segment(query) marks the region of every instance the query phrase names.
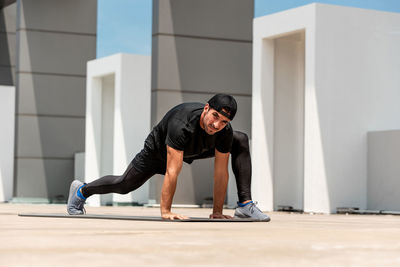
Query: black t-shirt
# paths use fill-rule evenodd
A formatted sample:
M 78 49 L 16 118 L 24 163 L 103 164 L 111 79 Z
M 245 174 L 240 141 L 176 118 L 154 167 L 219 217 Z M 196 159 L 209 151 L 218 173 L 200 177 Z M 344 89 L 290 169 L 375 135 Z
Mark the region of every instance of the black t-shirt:
M 213 135 L 208 135 L 200 126 L 200 117 L 204 107 L 203 103 L 183 103 L 171 109 L 153 129 L 146 139 L 144 149 L 156 158 L 165 162 L 167 156 L 166 145 L 178 150 L 184 151 L 184 162 L 191 163 L 196 158 L 198 158 L 217 149 L 219 152 L 226 153 L 231 151 L 233 136 L 233 130 L 229 123 L 220 131 Z

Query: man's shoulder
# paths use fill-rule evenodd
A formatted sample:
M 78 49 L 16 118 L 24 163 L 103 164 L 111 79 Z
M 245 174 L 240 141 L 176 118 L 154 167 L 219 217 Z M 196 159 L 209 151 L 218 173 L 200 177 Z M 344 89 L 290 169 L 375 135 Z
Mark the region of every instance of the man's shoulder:
M 202 110 L 204 108 L 205 104 L 197 102 L 184 102 L 186 103 L 182 103 L 172 108 L 171 111 L 173 110 L 178 111 L 188 111 L 188 112 L 196 110 Z
M 168 119 L 171 120 L 176 120 L 184 122 L 189 122 L 200 115 L 204 107 L 204 104 L 195 102 L 186 102 L 188 103 L 183 103 L 176 106 L 171 109 L 167 114 Z

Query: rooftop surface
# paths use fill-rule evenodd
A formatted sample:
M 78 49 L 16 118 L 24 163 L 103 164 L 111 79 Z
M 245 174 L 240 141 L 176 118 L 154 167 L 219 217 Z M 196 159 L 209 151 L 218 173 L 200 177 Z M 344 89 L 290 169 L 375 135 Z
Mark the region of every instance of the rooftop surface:
M 18 213 L 65 213 L 65 205 L 0 204 L 0 266 L 187 266 L 349 266 L 389 266 L 400 265 L 400 216 L 380 215 L 319 215 L 280 213 L 268 213 L 272 220 L 268 223 L 259 222 L 233 223 L 160 222 L 86 219 L 19 217 Z M 159 216 L 158 208 L 132 207 L 87 207 L 87 214 L 103 214 L 145 216 Z M 178 208 L 174 212 L 196 217 L 208 217 L 211 209 L 194 209 Z M 226 214 L 233 215 L 234 210 L 225 210 Z

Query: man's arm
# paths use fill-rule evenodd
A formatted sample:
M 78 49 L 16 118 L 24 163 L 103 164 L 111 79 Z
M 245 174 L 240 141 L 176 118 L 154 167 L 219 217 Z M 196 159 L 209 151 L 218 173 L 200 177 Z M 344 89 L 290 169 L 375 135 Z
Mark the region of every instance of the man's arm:
M 224 216 L 222 212 L 225 199 L 228 181 L 229 177 L 228 170 L 228 162 L 230 153 L 222 153 L 215 149 L 214 177 L 214 185 L 213 208 L 213 214 L 210 215 L 210 218 L 232 218 L 231 216 L 225 215 Z
M 161 211 L 161 215 L 163 219 L 171 220 L 178 219 L 188 219 L 188 217 L 172 213 L 171 208 L 172 202 L 176 187 L 177 181 L 178 176 L 181 170 L 183 163 L 183 151 L 176 150 L 167 145 L 167 166 L 163 184 L 161 194 L 161 201 L 160 205 Z

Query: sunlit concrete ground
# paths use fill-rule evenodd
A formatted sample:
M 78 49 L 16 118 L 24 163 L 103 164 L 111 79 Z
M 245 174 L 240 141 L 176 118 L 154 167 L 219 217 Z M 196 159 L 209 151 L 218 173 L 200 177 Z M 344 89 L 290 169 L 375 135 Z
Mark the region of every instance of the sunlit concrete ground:
M 273 221 L 267 223 L 196 223 L 74 219 L 18 217 L 18 213 L 28 212 L 65 213 L 65 205 L 38 205 L 0 204 L 0 266 L 188 266 L 352 266 L 393 266 L 400 265 L 400 216 L 344 215 L 315 215 L 303 214 L 269 213 Z M 152 216 L 160 214 L 157 208 L 129 207 L 102 207 L 98 208 L 88 207 L 86 212 L 95 214 L 141 215 Z M 191 216 L 208 216 L 210 209 L 174 209 L 179 213 Z M 225 210 L 227 214 L 233 215 L 233 210 Z

